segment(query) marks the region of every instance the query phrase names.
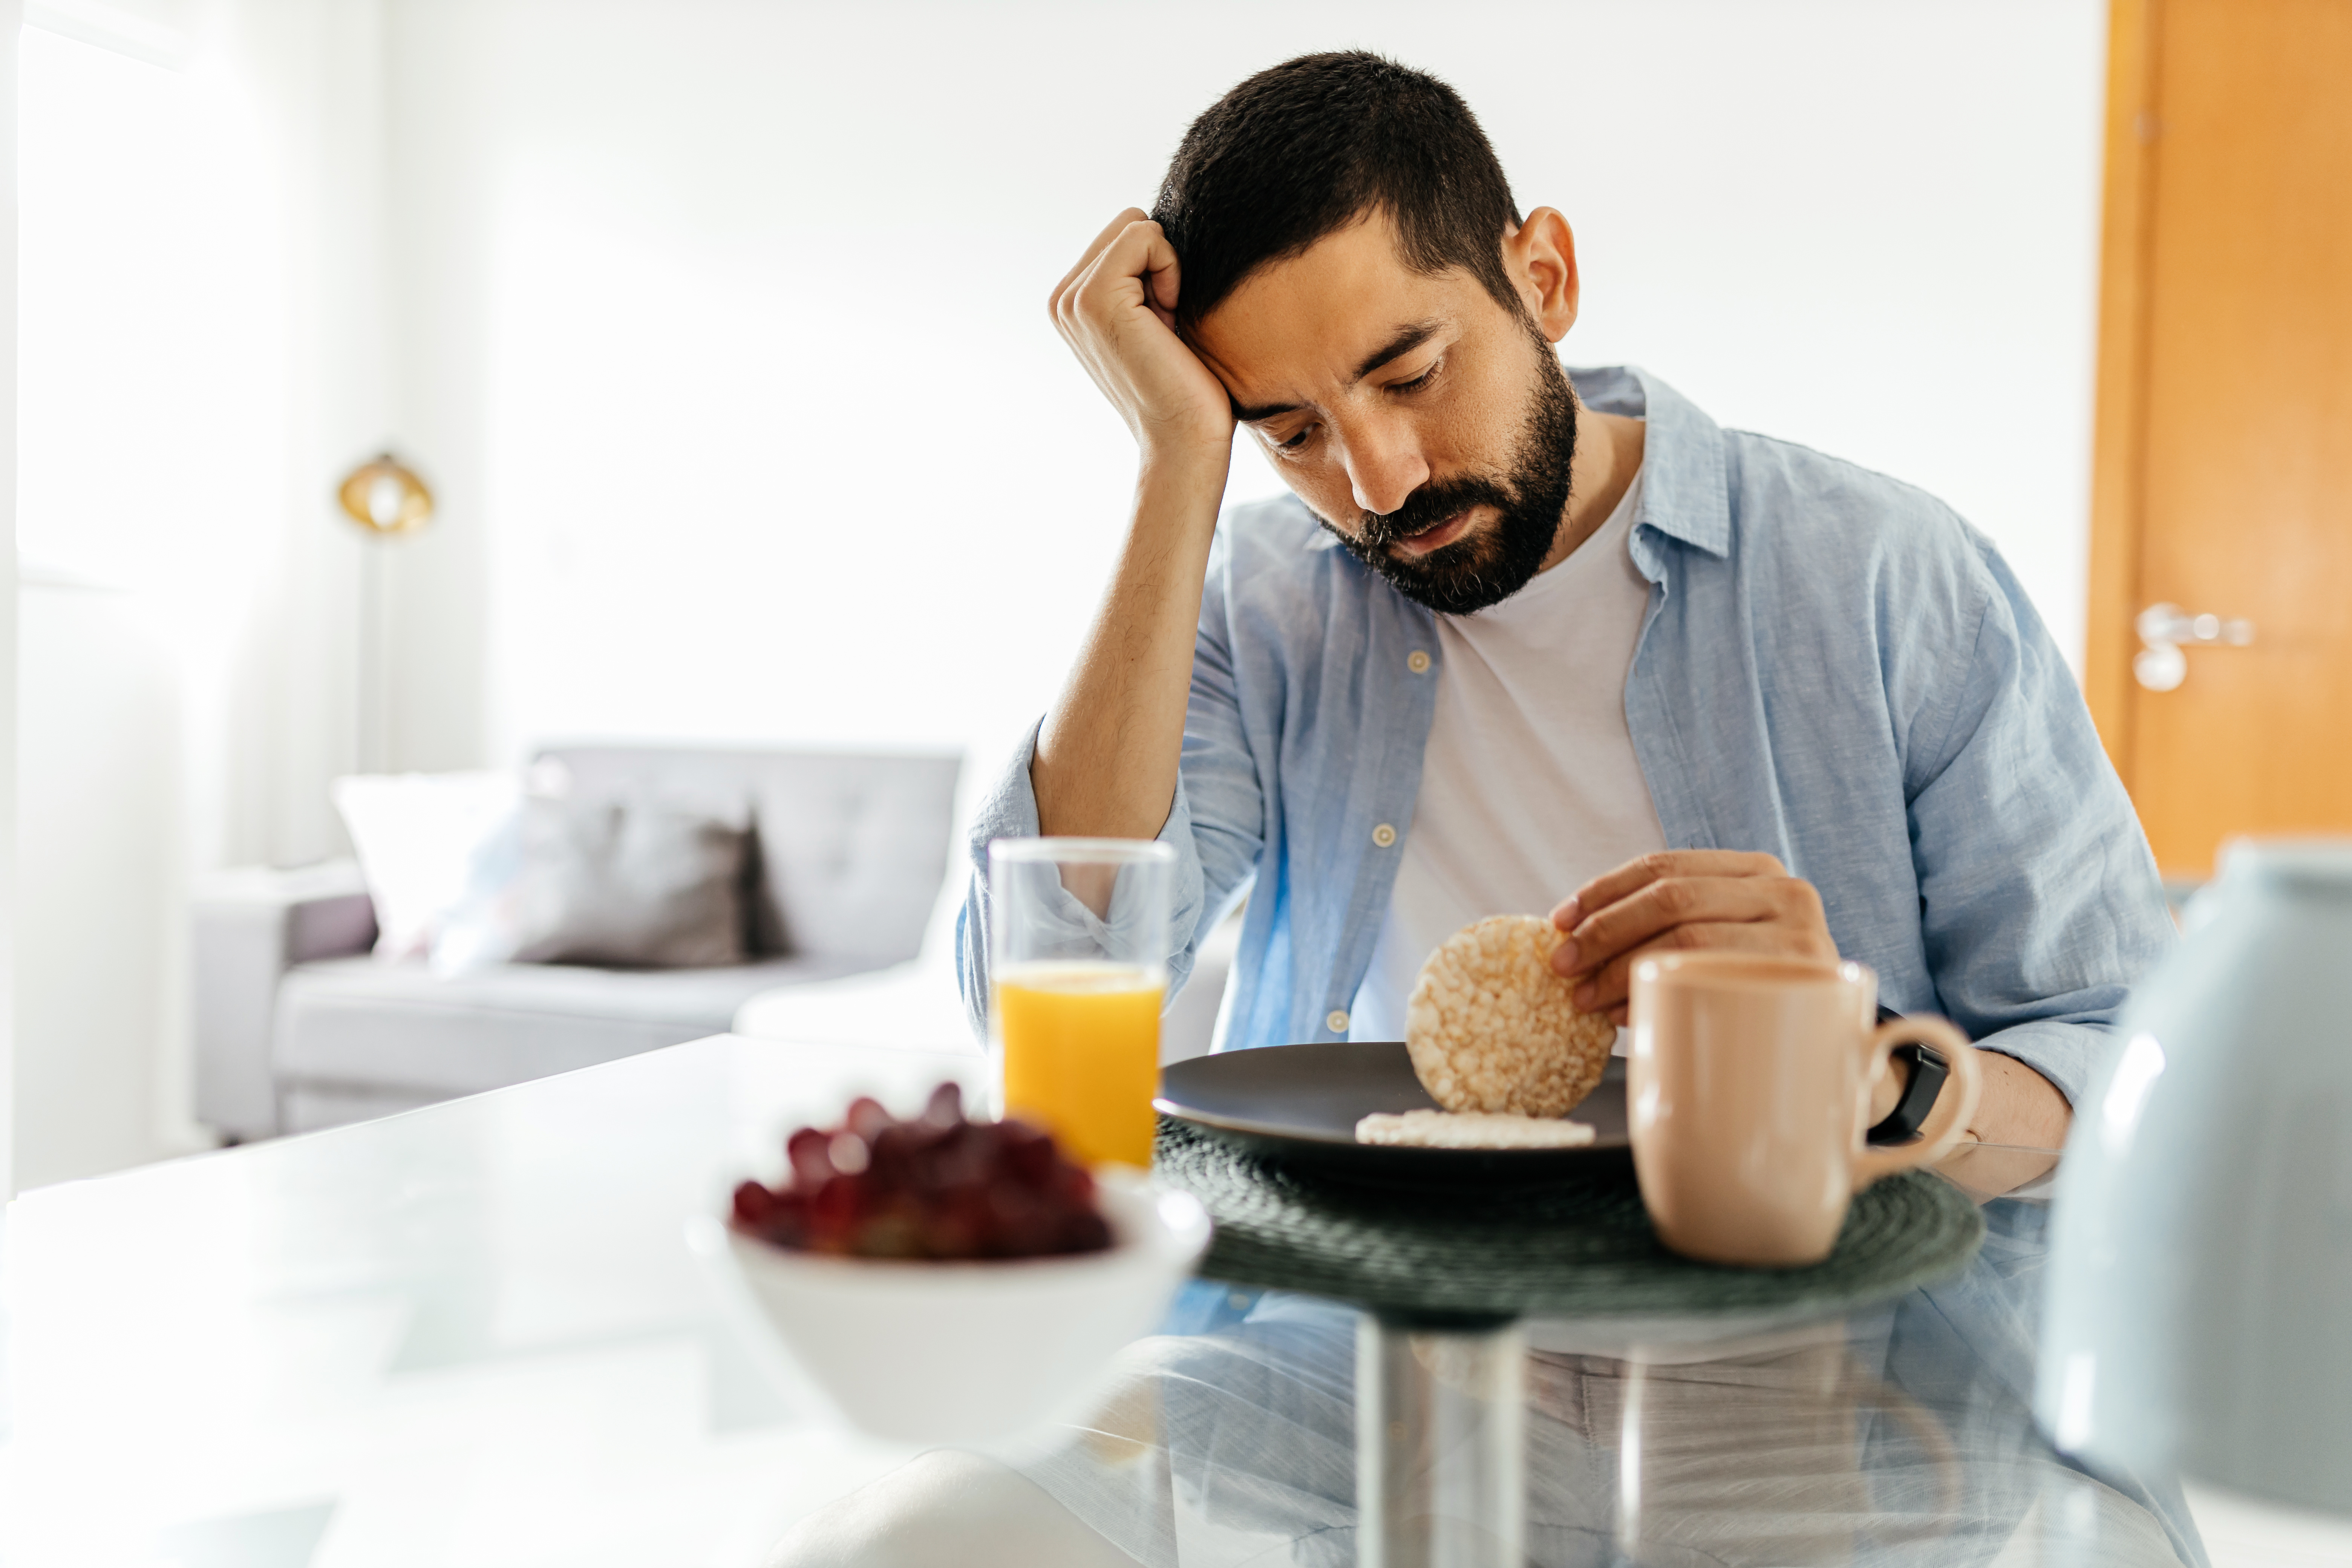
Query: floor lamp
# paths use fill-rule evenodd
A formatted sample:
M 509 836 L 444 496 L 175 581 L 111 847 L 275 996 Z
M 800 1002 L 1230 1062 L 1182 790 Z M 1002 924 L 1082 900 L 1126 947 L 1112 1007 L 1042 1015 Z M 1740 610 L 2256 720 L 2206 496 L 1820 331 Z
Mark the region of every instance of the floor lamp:
M 383 552 L 394 541 L 422 530 L 435 512 L 435 500 L 429 489 L 414 470 L 388 450 L 352 470 L 339 486 L 338 500 L 342 510 L 368 537 L 362 567 L 356 763 L 360 773 L 381 773 L 389 762 L 390 577 Z

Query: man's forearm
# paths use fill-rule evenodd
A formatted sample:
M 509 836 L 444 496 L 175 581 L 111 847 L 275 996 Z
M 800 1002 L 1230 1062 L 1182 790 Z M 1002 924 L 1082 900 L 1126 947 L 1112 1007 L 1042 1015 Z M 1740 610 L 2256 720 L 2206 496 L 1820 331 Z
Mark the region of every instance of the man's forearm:
M 1965 1133 L 1969 1142 L 2042 1148 L 2063 1146 L 2071 1121 L 2071 1110 L 2063 1095 L 2049 1079 L 2021 1060 L 1990 1050 L 1978 1054 L 1984 1079 L 1982 1093 Z M 1874 1126 L 1893 1111 L 1909 1080 L 1909 1069 L 1898 1059 L 1874 1089 L 1867 1123 Z
M 1146 457 L 1139 471 L 1134 513 L 1110 583 L 1067 682 L 1041 731 L 1031 770 L 1041 830 L 1049 835 L 1152 839 L 1163 826 L 1174 796 L 1206 563 L 1230 460 L 1230 445 L 1176 457 Z
M 1991 1051 L 1979 1053 L 1985 1070 L 1983 1091 L 1969 1127 L 1969 1135 L 1979 1142 L 2036 1148 L 2059 1148 L 2065 1142 L 2071 1121 L 2071 1110 L 2063 1093 L 2046 1078 L 2021 1060 Z

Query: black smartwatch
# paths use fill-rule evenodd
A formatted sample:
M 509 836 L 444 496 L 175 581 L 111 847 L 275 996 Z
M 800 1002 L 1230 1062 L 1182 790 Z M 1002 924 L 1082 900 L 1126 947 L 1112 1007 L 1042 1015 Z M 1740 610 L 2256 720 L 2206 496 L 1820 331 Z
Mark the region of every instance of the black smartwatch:
M 1944 1055 L 1933 1047 L 1914 1042 L 1895 1047 L 1891 1058 L 1907 1063 L 1911 1068 L 1908 1084 L 1893 1110 L 1883 1120 L 1869 1129 L 1865 1140 L 1872 1144 L 1901 1143 L 1916 1137 L 1949 1074 L 1949 1063 Z M 1883 1006 L 1878 1009 L 1881 1024 L 1898 1020 L 1900 1016 Z

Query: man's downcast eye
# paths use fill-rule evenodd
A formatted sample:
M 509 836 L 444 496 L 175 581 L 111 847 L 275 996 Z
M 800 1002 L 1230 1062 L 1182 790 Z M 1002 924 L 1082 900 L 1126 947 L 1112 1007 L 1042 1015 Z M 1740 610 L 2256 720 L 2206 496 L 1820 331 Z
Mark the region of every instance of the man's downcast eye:
M 1410 381 L 1391 384 L 1389 389 L 1393 392 L 1410 393 L 1423 390 L 1433 384 L 1443 365 L 1443 361 L 1434 362 L 1421 374 Z
M 1296 451 L 1302 448 L 1309 437 L 1318 426 L 1311 423 L 1287 437 L 1275 442 L 1277 449 L 1285 451 Z

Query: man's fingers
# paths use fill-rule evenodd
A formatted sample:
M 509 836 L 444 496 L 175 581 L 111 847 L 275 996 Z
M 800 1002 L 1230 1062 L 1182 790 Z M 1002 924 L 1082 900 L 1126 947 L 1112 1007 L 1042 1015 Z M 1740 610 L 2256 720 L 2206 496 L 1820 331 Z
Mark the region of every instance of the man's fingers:
M 1625 1022 L 1632 969 L 1645 952 L 1710 948 L 1835 961 L 1818 892 L 1768 853 L 1718 850 L 1679 850 L 1647 855 L 1591 880 L 1552 911 L 1552 922 L 1567 933 L 1552 955 L 1553 969 L 1564 975 L 1580 977 L 1571 994 L 1576 1005 Z
M 1631 969 L 1644 956 L 1654 952 L 1703 950 L 1740 951 L 1790 956 L 1790 945 L 1785 931 L 1771 922 L 1762 921 L 1698 922 L 1679 926 L 1607 963 L 1591 978 L 1579 984 L 1570 995 L 1576 1005 L 1585 1011 L 1606 1011 L 1622 1024 L 1622 1011 L 1629 1002 Z
M 1794 890 L 1804 886 L 1790 879 L 1717 876 L 1714 877 L 1677 877 L 1653 881 L 1584 919 L 1555 950 L 1555 967 L 1567 973 L 1589 971 L 1675 926 L 1687 923 L 1765 921 L 1801 911 Z
M 1131 207 L 1124 210 L 1109 223 L 1082 252 L 1078 260 L 1056 284 L 1049 296 L 1049 311 L 1058 314 L 1061 300 L 1075 282 L 1090 268 L 1100 256 L 1111 246 L 1120 234 L 1136 222 L 1148 220 L 1148 216 L 1140 209 Z
M 1100 326 L 1115 321 L 1121 310 L 1130 308 L 1138 298 L 1165 323 L 1171 323 L 1178 286 L 1178 258 L 1158 225 L 1139 216 L 1120 229 L 1097 255 L 1071 274 L 1068 285 L 1057 294 L 1053 315 L 1066 334 L 1076 317 L 1090 317 Z
M 1175 324 L 1175 311 L 1179 295 L 1181 264 L 1163 237 L 1159 237 L 1148 263 L 1150 269 L 1145 278 L 1146 300 L 1155 314 L 1173 331 Z
M 1560 907 L 1575 904 L 1586 915 L 1603 910 L 1640 888 L 1662 879 L 1673 877 L 1785 877 L 1786 869 L 1775 857 L 1760 852 L 1717 850 L 1667 850 L 1643 856 L 1589 881 Z

